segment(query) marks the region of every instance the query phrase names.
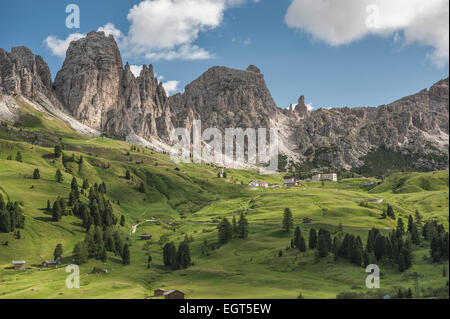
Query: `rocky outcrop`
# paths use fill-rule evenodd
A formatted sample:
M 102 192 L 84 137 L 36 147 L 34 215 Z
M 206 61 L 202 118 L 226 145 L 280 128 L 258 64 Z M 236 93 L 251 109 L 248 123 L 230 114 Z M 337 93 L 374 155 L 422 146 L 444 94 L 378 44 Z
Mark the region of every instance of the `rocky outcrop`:
M 166 137 L 171 129 L 169 121 L 170 117 L 170 109 L 165 91 L 154 75 L 152 66 L 144 66 L 140 75 L 136 79 L 127 63 L 123 68 L 121 55 L 116 42 L 112 36 L 107 36 L 102 32 L 91 32 L 84 38 L 70 44 L 62 69 L 57 74 L 54 85 L 58 98 L 72 115 L 84 124 L 113 136 L 124 137 L 133 134 L 146 138 L 159 136 Z
M 4 94 L 15 96 L 16 95 L 21 95 L 31 99 L 38 100 L 41 93 L 53 99 L 53 95 L 51 87 L 52 82 L 51 79 L 50 69 L 41 56 L 35 55 L 27 48 L 23 47 L 12 47 L 11 54 L 0 48 L 0 92 Z
M 372 150 L 379 148 L 400 152 L 418 157 L 417 168 L 432 169 L 438 167 L 443 169 L 448 167 L 449 124 L 448 105 L 449 100 L 448 91 L 448 79 L 439 81 L 428 90 L 426 89 L 418 93 L 401 99 L 390 104 L 378 107 L 321 109 L 311 112 L 307 118 L 298 120 L 295 125 L 294 138 L 302 161 L 310 161 L 314 159 L 329 163 L 335 166 L 347 169 L 363 165 L 361 158 Z M 423 158 L 431 154 L 448 158 L 444 163 L 436 163 L 431 160 L 424 162 Z
M 185 87 L 185 92 L 171 97 L 169 103 L 175 115 L 174 122 L 178 125 L 185 127 L 194 119 L 201 119 L 203 128 L 214 127 L 221 129 L 234 127 L 247 128 L 265 128 L 272 127 L 277 120 L 279 111 L 265 83 L 264 77 L 256 67 L 251 65 L 245 71 L 232 69 L 224 67 L 214 67 L 208 70 L 197 79 Z

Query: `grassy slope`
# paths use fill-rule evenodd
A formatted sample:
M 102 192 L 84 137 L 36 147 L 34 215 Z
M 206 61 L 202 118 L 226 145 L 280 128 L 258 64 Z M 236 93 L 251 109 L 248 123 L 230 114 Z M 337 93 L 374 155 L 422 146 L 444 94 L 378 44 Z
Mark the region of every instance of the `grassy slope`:
M 341 183 L 303 183 L 298 187 L 287 189 L 250 190 L 238 184 L 257 178 L 281 184 L 281 175 L 259 177 L 255 172 L 228 170 L 228 180 L 216 178 L 217 168 L 205 165 L 179 164 L 177 172 L 168 155 L 132 152 L 133 162 L 127 162 L 130 144 L 109 139 L 79 137 L 61 122 L 25 108 L 24 113 L 38 117 L 40 121 L 24 116 L 32 128 L 32 136 L 27 131 L 0 131 L 0 195 L 23 203 L 26 216 L 26 226 L 19 241 L 10 234 L 0 234 L 0 243 L 8 240 L 9 246 L 0 245 L 0 298 L 142 298 L 158 287 L 175 288 L 184 291 L 189 298 L 296 298 L 300 290 L 305 298 L 334 298 L 339 291 L 364 290 L 366 274 L 363 269 L 345 261 L 333 262 L 332 256 L 316 263 L 313 250 L 302 253 L 287 249 L 291 237 L 280 232 L 280 224 L 284 207 L 290 207 L 293 211 L 295 223 L 301 226 L 306 240 L 310 227 L 325 227 L 335 232 L 339 223 L 344 224 L 344 231 L 359 234 L 365 240 L 368 229 L 377 227 L 387 232 L 395 226 L 395 221 L 378 219 L 388 202 L 393 206 L 397 215 L 405 219 L 418 208 L 426 219 L 435 218 L 448 225 L 448 171 L 433 173 L 411 173 L 401 186 L 395 176 L 368 192 L 361 188 L 364 179 L 347 180 Z M 110 254 L 106 265 L 92 259 L 81 267 L 81 289 L 65 289 L 65 267 L 40 271 L 38 265 L 45 259 L 50 259 L 57 243 L 62 243 L 65 251 L 65 264 L 70 263 L 70 254 L 75 243 L 85 237 L 78 218 L 66 216 L 57 224 L 43 210 L 47 200 L 68 195 L 72 176 L 66 173 L 62 185 L 54 181 L 55 170 L 64 167 L 60 161 L 52 162 L 52 148 L 36 146 L 19 141 L 30 139 L 36 131 L 44 145 L 52 145 L 56 136 L 61 136 L 67 154 L 83 155 L 85 159 L 81 173 L 75 164 L 72 169 L 80 184 L 84 177 L 92 183 L 104 180 L 108 189 L 107 196 L 121 205 L 114 204 L 115 213 L 127 216 L 126 232 L 132 225 L 153 217 L 160 221 L 141 224 L 131 239 L 131 265 L 122 266 L 118 258 Z M 236 240 L 203 256 L 200 251 L 205 238 L 211 247 L 217 245 L 216 221 L 225 216 L 232 218 L 238 209 L 248 209 L 250 232 L 248 240 Z M 195 265 L 187 270 L 169 271 L 162 267 L 162 239 L 179 242 L 186 234 L 193 236 L 192 255 Z M 442 266 L 423 259 L 428 254 L 428 242 L 415 250 L 416 261 L 411 271 L 417 271 L 424 275 L 420 282 L 422 287 L 443 285 L 447 279 L 442 277 Z M 381 265 L 384 276 L 381 281 L 381 288 L 413 286 L 403 275 L 389 265 Z M 32 270 L 18 272 L 10 269 L 12 259 L 25 259 Z M 360 201 L 367 198 L 384 198 L 381 204 L 370 203 L 369 207 L 360 207 Z M 153 238 L 148 248 L 137 236 L 143 232 L 151 233 Z M 23 163 L 5 160 L 8 155 L 15 155 L 18 150 L 23 154 Z M 41 180 L 24 179 L 24 175 L 31 175 L 36 166 L 41 172 Z M 110 273 L 101 275 L 89 274 L 94 266 L 106 268 Z M 140 180 L 148 183 L 146 195 L 136 191 Z M 152 269 L 146 269 L 147 251 L 151 253 L 153 260 Z M 123 178 L 127 168 L 133 172 L 133 182 Z M 313 218 L 313 224 L 300 224 L 304 216 Z M 112 168 L 104 169 L 94 165 L 109 163 Z M 133 164 L 138 160 L 145 160 L 143 165 Z M 284 250 L 283 257 L 278 257 L 278 250 Z M 257 205 L 250 209 L 252 198 Z

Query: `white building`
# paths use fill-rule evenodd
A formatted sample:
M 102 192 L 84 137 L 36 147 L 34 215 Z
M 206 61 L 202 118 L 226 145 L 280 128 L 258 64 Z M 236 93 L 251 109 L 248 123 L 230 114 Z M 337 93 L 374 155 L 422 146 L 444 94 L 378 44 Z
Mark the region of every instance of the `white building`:
M 311 181 L 331 181 L 336 182 L 338 181 L 337 174 L 335 173 L 325 173 L 323 174 L 319 174 L 312 176 Z

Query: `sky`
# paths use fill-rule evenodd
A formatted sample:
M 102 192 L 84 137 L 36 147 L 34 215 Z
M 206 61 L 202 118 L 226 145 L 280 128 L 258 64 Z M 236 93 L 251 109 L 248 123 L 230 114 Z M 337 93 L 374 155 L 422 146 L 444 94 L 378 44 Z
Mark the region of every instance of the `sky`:
M 296 103 L 300 95 L 304 95 L 307 103 L 311 108 L 334 107 L 378 106 L 417 92 L 448 76 L 449 72 L 449 0 L 181 0 L 40 0 L 15 0 L 2 3 L 0 14 L 0 48 L 10 51 L 12 47 L 23 45 L 42 56 L 49 65 L 54 78 L 62 65 L 68 44 L 93 30 L 101 30 L 114 35 L 119 45 L 124 63 L 129 62 L 134 72 L 138 74 L 142 64 L 153 64 L 155 72 L 170 95 L 183 91 L 184 87 L 212 66 L 220 65 L 245 70 L 250 63 L 256 65 L 264 75 L 268 87 L 277 105 L 284 108 Z

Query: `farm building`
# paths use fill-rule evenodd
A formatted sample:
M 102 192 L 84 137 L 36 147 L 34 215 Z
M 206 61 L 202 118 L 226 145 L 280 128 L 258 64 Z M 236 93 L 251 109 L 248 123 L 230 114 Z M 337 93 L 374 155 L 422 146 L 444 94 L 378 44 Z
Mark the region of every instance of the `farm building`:
M 165 289 L 159 288 L 155 290 L 154 291 L 154 295 L 155 297 L 164 296 L 164 294 L 166 291 Z
M 15 270 L 24 270 L 25 268 L 25 263 L 27 262 L 23 261 L 12 261 L 12 265 L 13 264 Z
M 283 179 L 284 183 L 283 186 L 298 186 L 298 181 L 295 177 L 291 176 L 285 176 Z
M 165 299 L 183 299 L 185 298 L 185 294 L 182 292 L 178 290 L 169 290 L 164 293 Z
M 141 240 L 150 240 L 152 239 L 152 235 L 148 234 L 144 234 L 146 233 L 142 234 L 141 235 Z
M 45 260 L 42 264 L 43 267 L 56 267 L 58 264 L 59 263 L 55 260 Z
M 252 181 L 248 184 L 249 186 L 260 187 L 267 188 L 269 186 L 267 182 L 252 180 L 254 181 Z
M 303 219 L 303 223 L 310 223 L 314 220 L 313 219 L 308 217 Z
M 322 174 L 317 174 L 313 176 L 312 175 L 311 181 L 331 181 L 336 182 L 338 181 L 337 174 L 335 173 L 329 173 L 325 174 L 326 173 Z

